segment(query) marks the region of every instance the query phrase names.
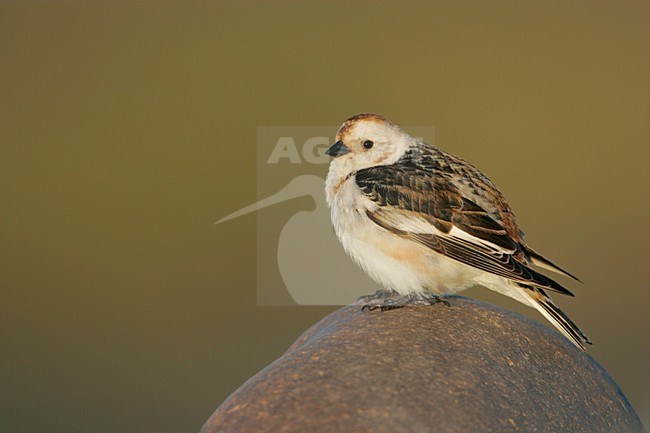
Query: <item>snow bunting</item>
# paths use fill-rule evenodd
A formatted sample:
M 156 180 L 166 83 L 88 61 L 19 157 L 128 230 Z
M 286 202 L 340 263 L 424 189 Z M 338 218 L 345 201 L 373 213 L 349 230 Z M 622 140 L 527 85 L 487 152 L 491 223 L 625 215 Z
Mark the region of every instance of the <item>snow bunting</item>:
M 512 211 L 501 193 L 484 174 L 467 162 L 426 143 L 416 140 L 396 125 L 381 116 L 373 114 L 359 114 L 345 121 L 337 132 L 336 142 L 325 152 L 332 157 L 326 182 L 326 196 L 334 229 L 345 250 L 360 267 L 381 286 L 400 295 L 421 300 L 435 300 L 438 295 L 452 294 L 475 285 L 481 285 L 535 308 L 578 347 L 584 350 L 584 343 L 592 344 L 567 315 L 556 306 L 546 292 L 551 291 L 573 296 L 571 292 L 556 282 L 528 267 L 533 264 L 578 280 L 527 246 Z

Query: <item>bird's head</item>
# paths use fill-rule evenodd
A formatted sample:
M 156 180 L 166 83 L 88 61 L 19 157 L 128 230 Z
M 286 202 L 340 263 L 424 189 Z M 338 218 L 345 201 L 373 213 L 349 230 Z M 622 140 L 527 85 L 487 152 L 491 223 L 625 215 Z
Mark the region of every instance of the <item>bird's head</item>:
M 336 142 L 325 152 L 334 158 L 330 170 L 336 170 L 337 174 L 344 176 L 362 169 L 376 166 L 393 164 L 402 157 L 408 148 L 414 143 L 415 139 L 396 125 L 381 116 L 374 114 L 359 114 L 345 121 L 336 134 Z

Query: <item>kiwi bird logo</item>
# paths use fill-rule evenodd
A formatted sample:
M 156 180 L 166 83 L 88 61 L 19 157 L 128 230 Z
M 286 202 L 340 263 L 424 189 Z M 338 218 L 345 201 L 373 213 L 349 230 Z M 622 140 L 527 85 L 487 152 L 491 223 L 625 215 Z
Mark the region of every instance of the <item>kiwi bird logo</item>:
M 280 274 L 288 292 L 295 302 L 300 305 L 346 305 L 356 300 L 359 296 L 376 291 L 376 284 L 361 272 L 349 259 L 340 245 L 331 227 L 330 213 L 325 203 L 324 179 L 315 175 L 301 175 L 294 178 L 281 190 L 222 218 L 215 224 L 221 224 L 248 214 L 281 204 L 292 199 L 307 196 L 313 199 L 313 209 L 299 211 L 288 220 L 282 229 L 279 237 L 276 260 Z

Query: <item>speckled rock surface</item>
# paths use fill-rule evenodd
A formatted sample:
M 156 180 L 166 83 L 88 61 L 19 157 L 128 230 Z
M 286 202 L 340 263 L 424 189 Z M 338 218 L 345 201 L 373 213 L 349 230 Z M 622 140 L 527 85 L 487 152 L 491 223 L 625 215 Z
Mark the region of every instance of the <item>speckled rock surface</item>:
M 637 416 L 615 382 L 590 356 L 580 351 L 555 331 L 519 315 L 478 301 L 460 297 L 449 297 L 450 305 L 412 306 L 390 311 L 362 311 L 360 305 L 347 306 L 329 315 L 305 332 L 280 358 L 251 378 L 221 404 L 203 427 L 201 433 L 245 433 L 410 432 L 454 433 L 469 432 L 539 432 L 632 433 L 644 431 Z

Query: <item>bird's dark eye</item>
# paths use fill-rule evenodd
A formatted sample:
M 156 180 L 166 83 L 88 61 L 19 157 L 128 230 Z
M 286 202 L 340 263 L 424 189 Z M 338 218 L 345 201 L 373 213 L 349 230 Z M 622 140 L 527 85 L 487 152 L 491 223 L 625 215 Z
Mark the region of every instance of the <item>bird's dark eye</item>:
M 369 140 L 365 140 L 363 144 L 364 148 L 368 149 L 372 148 L 374 144 L 373 141 Z

